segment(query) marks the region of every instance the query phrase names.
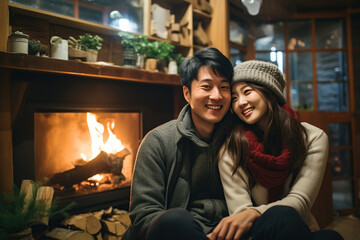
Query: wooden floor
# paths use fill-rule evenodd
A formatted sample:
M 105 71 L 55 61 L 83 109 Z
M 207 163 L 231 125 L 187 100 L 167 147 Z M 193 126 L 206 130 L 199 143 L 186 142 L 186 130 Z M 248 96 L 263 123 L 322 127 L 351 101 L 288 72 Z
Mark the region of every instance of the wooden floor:
M 349 216 L 335 217 L 331 224 L 324 229 L 332 229 L 338 232 L 343 236 L 344 240 L 360 240 L 360 220 L 359 218 L 352 215 Z

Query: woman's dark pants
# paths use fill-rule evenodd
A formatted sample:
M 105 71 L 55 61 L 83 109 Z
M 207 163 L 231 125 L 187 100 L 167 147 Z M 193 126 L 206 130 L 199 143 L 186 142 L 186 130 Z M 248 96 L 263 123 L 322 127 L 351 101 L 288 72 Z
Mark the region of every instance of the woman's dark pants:
M 285 206 L 275 206 L 266 211 L 262 216 L 255 221 L 250 231 L 241 237 L 241 240 L 247 240 L 250 236 L 254 240 L 305 240 L 309 239 L 320 240 L 343 240 L 340 234 L 331 230 L 322 230 L 314 232 L 311 232 L 308 227 L 297 212 L 293 208 Z M 147 234 L 146 240 L 206 240 L 208 239 L 198 223 L 189 212 L 183 209 L 175 208 L 166 211 L 155 218 L 150 225 Z

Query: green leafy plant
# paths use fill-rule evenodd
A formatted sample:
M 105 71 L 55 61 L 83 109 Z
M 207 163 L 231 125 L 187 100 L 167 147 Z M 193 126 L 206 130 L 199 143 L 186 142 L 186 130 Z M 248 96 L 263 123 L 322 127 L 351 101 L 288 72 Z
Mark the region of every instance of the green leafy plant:
M 67 216 L 67 212 L 74 204 L 72 203 L 61 209 L 58 209 L 56 199 L 51 203 L 50 207 L 43 201 L 36 198 L 36 194 L 42 183 L 38 182 L 33 185 L 32 190 L 32 194 L 28 199 L 25 193 L 22 193 L 18 187 L 14 185 L 14 190 L 12 194 L 5 194 L 4 192 L 0 198 L 0 239 L 8 239 L 9 234 L 17 233 L 23 231 L 27 229 L 39 219 L 46 217 L 51 217 L 58 214 L 62 214 L 63 216 Z
M 28 43 L 28 54 L 31 55 L 35 55 L 40 52 L 40 41 L 32 40 L 31 39 Z
M 83 50 L 93 49 L 94 50 L 99 50 L 102 48 L 102 44 L 103 40 L 100 36 L 96 35 L 94 36 L 88 33 L 79 36 L 78 42 Z
M 149 43 L 146 50 L 146 58 L 150 58 L 161 59 L 171 60 L 171 57 L 174 51 L 175 46 L 170 43 L 165 41 L 151 41 L 153 42 L 149 42 Z
M 146 35 L 136 35 L 125 32 L 119 32 L 118 35 L 122 40 L 121 39 L 121 44 L 122 44 L 124 48 L 133 48 L 135 52 L 140 54 L 141 55 L 145 55 L 147 46 L 148 46 L 149 42 Z
M 175 46 L 168 42 L 164 41 L 149 41 L 146 35 L 136 35 L 125 32 L 119 32 L 118 35 L 122 40 L 121 41 L 122 45 L 126 48 L 132 48 L 136 51 L 135 52 L 146 56 L 144 57 L 149 58 L 162 59 L 171 60 L 174 52 Z
M 171 60 L 175 60 L 178 68 L 179 70 L 180 66 L 184 60 L 185 58 L 182 54 L 178 53 L 176 53 L 174 52 L 171 56 Z

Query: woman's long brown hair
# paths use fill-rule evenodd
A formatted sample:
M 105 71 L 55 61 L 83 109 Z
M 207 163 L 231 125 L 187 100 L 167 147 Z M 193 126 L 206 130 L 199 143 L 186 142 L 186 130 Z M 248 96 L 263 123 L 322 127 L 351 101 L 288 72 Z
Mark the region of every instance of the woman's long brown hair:
M 245 129 L 253 131 L 257 136 L 259 140 L 264 146 L 265 153 L 275 156 L 280 155 L 285 144 L 291 153 L 291 158 L 290 167 L 294 177 L 301 167 L 305 159 L 307 151 L 306 142 L 307 135 L 305 129 L 298 120 L 291 116 L 280 106 L 276 97 L 268 88 L 253 83 L 247 82 L 247 84 L 255 90 L 260 92 L 266 100 L 268 110 L 264 115 L 266 123 L 266 128 L 263 132 L 255 125 L 247 125 L 244 123 L 235 115 L 230 124 L 227 124 L 226 129 L 222 130 L 222 135 L 217 136 L 216 140 L 219 146 L 221 141 L 226 143 L 223 146 L 225 151 L 219 151 L 220 147 L 216 148 L 217 154 L 216 160 L 218 161 L 226 151 L 234 161 L 234 164 L 232 170 L 232 174 L 235 174 L 238 168 L 241 167 L 249 178 L 250 186 L 254 186 L 255 182 L 247 167 L 248 163 L 248 158 L 249 148 L 247 139 L 244 133 Z

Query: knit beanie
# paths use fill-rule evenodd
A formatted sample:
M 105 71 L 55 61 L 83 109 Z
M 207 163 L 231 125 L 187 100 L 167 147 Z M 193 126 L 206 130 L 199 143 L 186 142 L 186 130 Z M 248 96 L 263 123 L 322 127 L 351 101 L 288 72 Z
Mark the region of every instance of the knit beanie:
M 239 64 L 235 66 L 234 71 L 234 76 L 233 80 L 232 85 L 236 84 L 238 82 L 251 82 L 267 87 L 275 94 L 281 105 L 287 103 L 283 92 L 286 84 L 285 77 L 281 71 L 279 70 L 277 66 L 271 63 L 266 62 L 257 60 L 249 60 L 251 61 L 246 61 Z

